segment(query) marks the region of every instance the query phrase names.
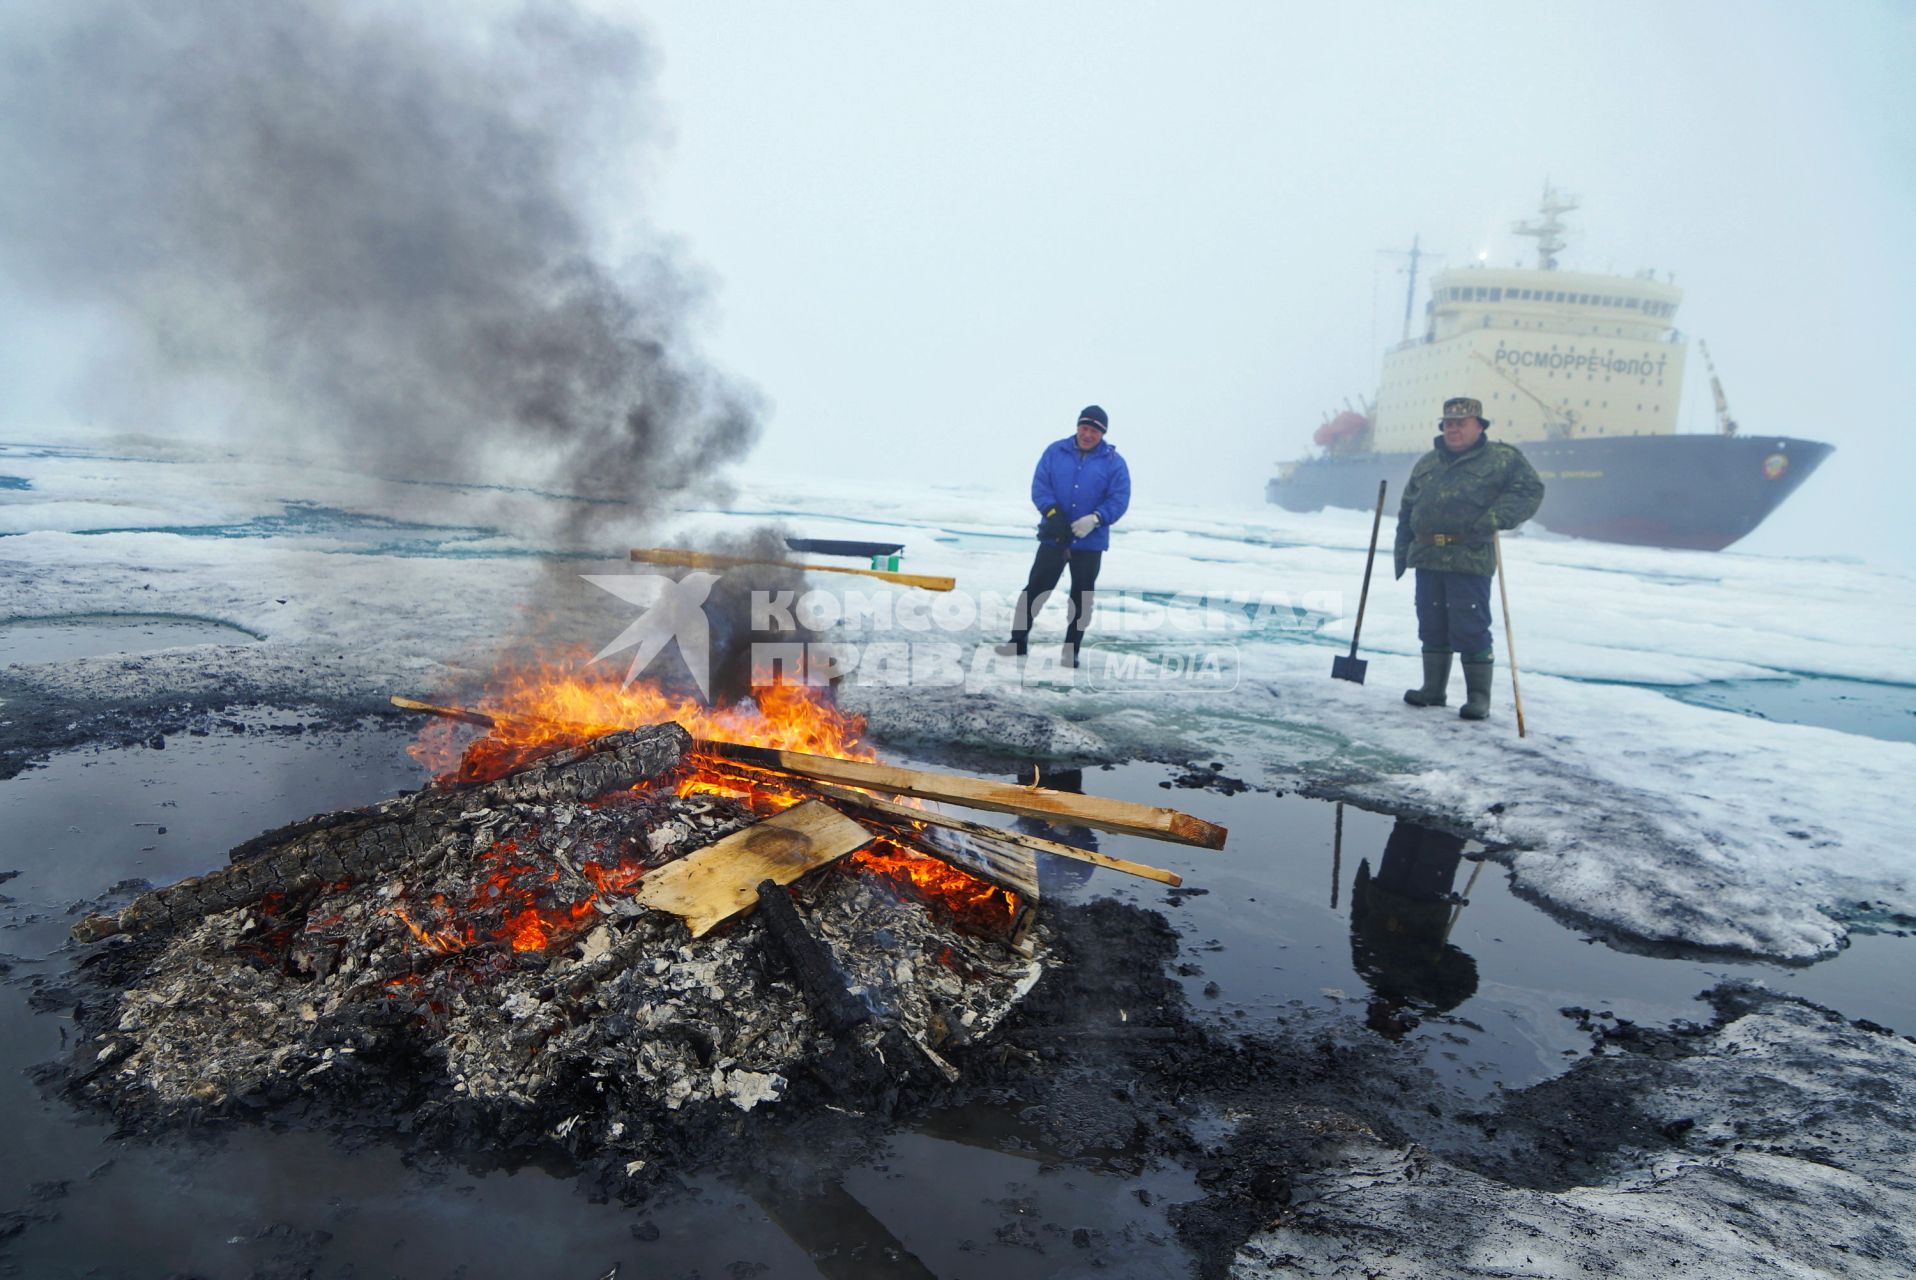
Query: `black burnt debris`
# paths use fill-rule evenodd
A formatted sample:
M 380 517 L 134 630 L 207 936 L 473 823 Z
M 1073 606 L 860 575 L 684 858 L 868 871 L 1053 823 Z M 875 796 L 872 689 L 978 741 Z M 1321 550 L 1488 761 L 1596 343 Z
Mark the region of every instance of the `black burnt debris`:
M 1029 903 L 884 839 L 779 887 L 768 880 L 756 887 L 764 908 L 694 938 L 681 918 L 635 903 L 645 875 L 760 822 L 767 804 L 703 784 L 682 729 L 666 725 L 608 735 L 486 784 L 414 793 L 366 810 L 321 816 L 259 837 L 233 850 L 228 868 L 142 896 L 75 926 L 81 939 L 109 939 L 82 962 L 81 1041 L 66 1086 L 140 1131 L 228 1116 L 351 1121 L 494 1148 L 555 1146 L 611 1171 L 638 1193 L 661 1157 L 689 1138 L 781 1101 L 878 1106 L 912 1083 L 955 1079 L 949 1056 L 989 1035 L 1039 979 L 1047 951 L 1043 926 L 1028 926 Z M 979 927 L 980 899 L 1003 902 L 1004 927 Z

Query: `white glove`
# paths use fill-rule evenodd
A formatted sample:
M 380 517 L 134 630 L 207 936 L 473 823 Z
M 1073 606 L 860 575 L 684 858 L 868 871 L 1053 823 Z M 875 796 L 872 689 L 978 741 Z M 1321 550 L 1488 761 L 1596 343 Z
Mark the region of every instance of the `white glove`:
M 1100 522 L 1099 516 L 1095 512 L 1079 518 L 1071 523 L 1070 527 L 1074 538 L 1082 538 L 1088 535 Z

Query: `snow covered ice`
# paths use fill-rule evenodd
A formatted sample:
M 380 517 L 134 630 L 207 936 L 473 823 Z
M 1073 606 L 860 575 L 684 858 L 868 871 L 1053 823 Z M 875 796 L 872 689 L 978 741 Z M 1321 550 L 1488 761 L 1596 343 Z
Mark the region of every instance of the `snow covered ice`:
M 137 698 L 273 687 L 374 706 L 388 692 L 431 687 L 514 628 L 545 575 L 607 572 L 628 546 L 745 533 L 773 523 L 803 536 L 903 541 L 906 572 L 956 577 L 960 591 L 938 601 L 862 579 L 814 573 L 809 584 L 835 601 L 828 639 L 946 654 L 945 679 L 898 688 L 881 672 L 850 670 L 844 691 L 881 740 L 936 734 L 1007 752 L 1058 757 L 1226 759 L 1241 777 L 1454 821 L 1501 850 L 1520 890 L 1626 944 L 1672 944 L 1803 961 L 1834 953 L 1852 928 L 1916 914 L 1916 872 L 1901 789 L 1916 772 L 1916 733 L 1875 737 L 1727 712 L 1672 697 L 1721 683 L 1828 677 L 1904 698 L 1915 684 L 1916 578 L 1868 562 L 1627 548 L 1528 533 L 1505 544 L 1529 736 L 1516 738 L 1502 629 L 1493 719 L 1483 726 L 1402 705 L 1398 692 L 1418 680 L 1409 579 L 1393 583 L 1383 549 L 1361 637 L 1367 684 L 1329 680 L 1330 658 L 1349 644 L 1370 521 L 1362 512 L 1296 515 L 1265 506 L 1185 508 L 1144 500 L 1119 528 L 1102 576 L 1092 649 L 1151 662 L 1194 650 L 1225 655 L 1221 683 L 1100 678 L 1098 653 L 1075 681 L 1042 661 L 1062 633 L 1061 598 L 1038 620 L 1030 672 L 988 657 L 1030 560 L 1030 514 L 1017 484 L 995 491 L 748 476 L 727 510 L 682 510 L 665 530 L 601 518 L 604 547 L 550 546 L 541 535 L 571 498 L 508 486 L 424 485 L 150 439 L 0 447 L 0 546 L 6 619 L 161 613 L 230 624 L 261 640 L 11 668 L 20 686 L 85 698 Z M 596 650 L 628 623 L 631 607 L 606 595 L 567 617 L 564 641 Z
M 1896 719 L 1916 688 L 1907 638 L 1916 622 L 1916 578 L 1863 562 L 1633 549 L 1526 534 L 1504 544 L 1530 735 L 1516 737 L 1502 638 L 1493 719 L 1478 726 L 1400 702 L 1419 670 L 1409 588 L 1380 563 L 1362 630 L 1367 684 L 1330 680 L 1331 658 L 1349 647 L 1369 516 L 1141 502 L 1115 533 L 1084 669 L 1057 668 L 1062 601 L 1041 616 L 1025 668 L 992 654 L 1032 555 L 1031 520 L 1020 489 L 872 489 L 845 481 L 748 474 L 733 498 L 644 523 L 612 506 L 593 512 L 598 546 L 561 545 L 548 534 L 579 499 L 512 485 L 420 484 L 202 445 L 122 439 L 0 446 L 0 764 L 80 741 L 123 709 L 242 703 L 378 711 L 388 695 L 475 686 L 512 635 L 597 652 L 630 624 L 635 604 L 581 583 L 581 576 L 658 571 L 623 558 L 631 545 L 705 545 L 774 527 L 793 535 L 904 542 L 904 571 L 958 579 L 946 597 L 822 573 L 788 606 L 847 663 L 840 699 L 868 714 L 871 738 L 899 750 L 968 748 L 1015 759 L 1217 761 L 1233 776 L 1468 828 L 1508 869 L 1514 889 L 1617 948 L 1812 961 L 1842 948 L 1851 930 L 1906 929 L 1916 903 L 1901 787 L 1916 770 L 1916 727 Z M 1235 1234 L 1233 1274 L 1571 1274 L 1590 1264 L 1641 1277 L 1710 1266 L 1721 1274 L 1804 1274 L 1831 1260 L 1884 1276 L 1908 1259 L 1910 1045 L 1796 1000 L 1724 985 L 1713 1026 L 1652 1032 L 1619 1055 L 1599 1044 L 1557 1076 L 1486 1099 L 1413 1074 L 1335 1080 L 1350 1097 L 1301 1107 L 1284 1130 L 1312 1148 L 1248 1149 L 1243 1167 L 1296 1178 L 1287 1205 Z M 1884 704 L 1872 735 L 1697 706 L 1701 692 L 1832 680 Z M 1513 1143 L 1598 1140 L 1603 1161 L 1563 1182 L 1494 1166 L 1497 1128 Z M 1629 1124 L 1588 1135 L 1555 1106 L 1586 1114 L 1621 1096 L 1638 1124 L 1688 1124 L 1680 1139 L 1636 1144 Z M 72 646 L 47 620 L 122 617 L 120 651 Z M 1308 1061 L 1338 1034 L 1333 1013 L 1287 1015 L 1269 1034 L 1294 1037 Z M 1370 1087 L 1414 1096 L 1410 1114 L 1390 1136 L 1364 1117 Z M 1150 675 L 1196 653 L 1219 661 L 1168 681 Z M 1371 1036 L 1372 1064 L 1396 1062 L 1390 1043 Z M 1434 1021 L 1437 1045 L 1471 1023 Z M 1254 1123 L 1217 1141 L 1262 1141 Z

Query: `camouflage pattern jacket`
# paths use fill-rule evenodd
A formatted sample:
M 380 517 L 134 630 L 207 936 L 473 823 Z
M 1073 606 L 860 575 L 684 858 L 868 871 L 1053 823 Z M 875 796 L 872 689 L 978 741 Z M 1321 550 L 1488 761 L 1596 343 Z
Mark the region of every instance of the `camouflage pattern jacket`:
M 1416 463 L 1403 492 L 1396 531 L 1395 572 L 1400 578 L 1407 567 L 1492 576 L 1496 564 L 1491 532 L 1512 529 L 1535 514 L 1544 496 L 1544 484 L 1518 448 L 1485 437 L 1469 448 L 1453 454 L 1438 435 L 1433 450 Z

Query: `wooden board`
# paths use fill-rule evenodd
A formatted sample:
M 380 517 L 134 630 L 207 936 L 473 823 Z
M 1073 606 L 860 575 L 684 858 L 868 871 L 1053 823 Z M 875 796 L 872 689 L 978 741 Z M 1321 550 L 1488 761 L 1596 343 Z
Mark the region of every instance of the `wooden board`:
M 764 565 L 814 572 L 826 572 L 870 577 L 905 586 L 940 592 L 949 592 L 955 588 L 955 579 L 950 577 L 912 574 L 899 572 L 799 562 L 665 548 L 633 548 L 628 555 L 635 562 L 724 570 L 730 568 Z
M 807 801 L 644 875 L 634 900 L 645 906 L 682 917 L 695 938 L 755 906 L 757 885 L 768 878 L 782 886 L 861 847 L 873 838 L 869 831 L 821 801 Z
M 991 781 L 965 776 L 701 739 L 695 748 L 698 753 L 850 786 L 1091 827 L 1213 849 L 1224 847 L 1227 829 L 1177 810 L 1106 798 Z

